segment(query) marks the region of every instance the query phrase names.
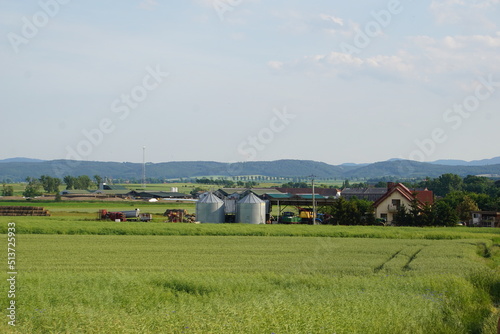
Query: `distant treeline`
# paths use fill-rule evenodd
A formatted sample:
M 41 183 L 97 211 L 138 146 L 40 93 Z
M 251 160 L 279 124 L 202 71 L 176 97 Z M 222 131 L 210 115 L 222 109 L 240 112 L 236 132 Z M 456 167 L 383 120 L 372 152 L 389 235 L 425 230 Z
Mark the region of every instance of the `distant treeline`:
M 215 185 L 226 188 L 242 187 L 243 188 L 251 188 L 258 185 L 258 182 L 252 181 L 236 181 L 221 179 L 214 179 L 203 178 L 199 179 L 195 179 L 194 182 L 200 184 L 211 185 Z
M 429 177 L 437 177 L 446 173 L 452 173 L 460 176 L 490 174 L 500 175 L 500 164 L 496 164 L 477 166 L 458 166 L 440 165 L 402 160 L 379 162 L 367 165 L 332 165 L 321 162 L 306 160 L 279 160 L 275 161 L 254 161 L 234 163 L 225 163 L 205 161 L 151 163 L 145 164 L 149 183 L 161 183 L 174 179 L 192 179 L 212 175 L 216 175 L 236 181 L 275 181 L 287 178 L 286 182 L 303 182 L 308 180 L 307 175 L 315 175 L 318 179 L 361 181 L 379 178 L 383 176 L 393 179 L 412 179 Z M 101 175 L 119 182 L 128 181 L 132 183 L 142 183 L 142 164 L 126 162 L 122 163 L 112 162 L 55 160 L 38 162 L 6 162 L 0 163 L 0 179 L 10 183 L 23 181 L 28 176 L 39 178 L 42 174 L 54 177 L 88 175 Z

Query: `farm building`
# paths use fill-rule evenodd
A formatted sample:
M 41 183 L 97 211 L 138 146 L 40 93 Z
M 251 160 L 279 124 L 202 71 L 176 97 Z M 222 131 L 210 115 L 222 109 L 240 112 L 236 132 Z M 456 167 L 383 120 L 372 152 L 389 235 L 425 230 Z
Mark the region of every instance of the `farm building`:
M 426 189 L 422 190 L 411 190 L 401 183 L 397 183 L 388 182 L 385 194 L 375 201 L 374 205 L 376 218 L 383 219 L 388 222 L 393 222 L 395 214 L 401 206 L 410 207 L 412 201 L 416 199 L 421 206 L 428 204 L 433 204 L 434 200 L 434 196 L 432 191 Z
M 251 190 L 247 188 L 221 188 L 214 192 L 214 195 L 224 201 L 226 214 L 236 214 L 237 204 L 238 201 L 245 197 L 250 193 L 252 193 L 259 198 L 267 203 L 266 198 L 266 194 L 271 193 L 279 194 L 282 193 L 273 188 L 252 188 Z M 269 212 L 269 204 L 266 204 L 267 210 L 266 212 Z
M 236 199 L 234 198 L 240 199 L 246 196 L 250 190 L 247 188 L 221 188 L 214 192 L 215 195 L 221 199 L 228 198 Z M 283 193 L 277 189 L 273 188 L 252 188 L 251 191 L 260 198 L 266 194 L 273 193 Z
M 161 199 L 190 199 L 193 197 L 189 194 L 187 194 L 176 192 L 169 192 L 161 191 L 157 192 L 143 191 L 142 192 L 136 191 L 131 191 L 127 193 L 130 197 L 146 199 L 154 199 L 152 198 Z
M 115 197 L 124 198 L 129 197 L 128 193 L 129 195 L 130 190 L 125 188 L 126 189 L 115 189 L 101 190 L 97 190 L 92 193 L 99 195 L 106 197 Z
M 109 185 L 105 183 L 101 183 L 99 186 L 99 190 L 106 190 L 123 191 L 129 191 L 125 186 L 121 185 Z
M 255 224 L 266 224 L 266 202 L 257 197 L 254 193 L 251 192 L 242 199 L 237 202 L 236 211 L 236 223 Z
M 376 201 L 387 193 L 387 188 L 347 188 L 341 191 L 341 196 L 347 200 L 349 200 L 354 197 L 375 202 Z
M 500 212 L 492 211 L 472 211 L 471 214 L 472 218 L 471 220 L 472 226 L 489 227 L 500 227 Z
M 319 195 L 326 198 L 334 197 L 338 197 L 337 198 L 341 196 L 341 192 L 339 189 L 333 188 L 325 188 L 315 187 L 314 191 L 315 195 Z M 312 195 L 312 188 L 284 188 L 280 187 L 275 189 L 279 191 L 279 192 L 284 193 L 295 195 Z
M 313 207 L 313 201 L 312 194 L 306 194 L 296 195 L 288 193 L 284 194 L 266 194 L 265 198 L 269 201 L 270 208 L 269 211 L 271 211 L 273 206 L 278 206 L 278 215 L 282 216 L 283 212 L 289 208 L 287 207 L 304 208 L 309 208 Z M 314 202 L 320 212 L 323 208 L 329 206 L 333 204 L 337 198 L 336 196 L 332 196 L 328 197 L 318 194 L 317 194 L 315 190 Z
M 66 190 L 68 189 L 60 191 L 60 193 L 61 195 L 69 197 L 74 197 L 89 196 L 93 194 L 93 192 L 89 190 Z
M 225 223 L 225 209 L 224 202 L 212 193 L 206 193 L 206 195 L 196 203 L 196 218 L 198 222 L 205 223 Z

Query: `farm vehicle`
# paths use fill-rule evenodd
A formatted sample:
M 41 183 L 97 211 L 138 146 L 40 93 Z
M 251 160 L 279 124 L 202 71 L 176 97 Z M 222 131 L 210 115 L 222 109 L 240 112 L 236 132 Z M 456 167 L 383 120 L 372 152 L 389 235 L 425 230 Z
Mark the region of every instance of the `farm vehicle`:
M 309 208 L 303 208 L 297 207 L 299 212 L 298 216 L 292 212 L 283 212 L 279 220 L 280 223 L 287 224 L 313 224 L 313 209 Z M 316 223 L 322 223 L 325 219 L 325 215 L 321 213 L 316 213 Z
M 133 221 L 152 221 L 152 215 L 147 213 L 140 213 L 140 209 L 110 212 L 104 209 L 99 211 L 99 220 L 110 220 L 118 222 Z
M 194 214 L 189 214 L 186 210 L 182 209 L 169 209 L 165 211 L 164 216 L 167 217 L 169 223 L 170 222 L 177 223 L 182 222 L 189 223 L 193 223 L 197 220 Z
M 313 215 L 314 217 L 313 209 L 309 208 L 305 208 L 297 207 L 299 214 L 297 216 L 291 212 L 285 212 L 281 219 L 282 223 L 309 224 L 313 224 Z M 325 219 L 326 216 L 322 213 L 317 212 L 315 219 L 316 223 L 322 223 Z
M 287 224 L 300 224 L 301 222 L 301 218 L 297 216 L 292 212 L 283 212 L 279 220 L 280 223 Z

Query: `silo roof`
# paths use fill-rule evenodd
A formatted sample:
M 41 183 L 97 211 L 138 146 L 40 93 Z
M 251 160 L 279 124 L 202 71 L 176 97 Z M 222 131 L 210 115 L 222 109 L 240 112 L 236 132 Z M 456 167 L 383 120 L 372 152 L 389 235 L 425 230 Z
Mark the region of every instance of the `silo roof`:
M 200 203 L 222 203 L 224 202 L 212 193 L 209 193 L 208 195 L 203 198 L 203 199 L 198 202 Z
M 265 203 L 261 199 L 257 197 L 254 193 L 250 192 L 249 194 L 238 202 L 240 204 L 248 204 Z

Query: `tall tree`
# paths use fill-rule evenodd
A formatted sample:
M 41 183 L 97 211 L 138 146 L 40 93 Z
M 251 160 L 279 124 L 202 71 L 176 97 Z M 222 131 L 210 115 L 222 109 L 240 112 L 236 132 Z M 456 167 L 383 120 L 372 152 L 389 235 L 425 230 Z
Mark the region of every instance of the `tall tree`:
M 419 225 L 422 226 L 433 226 L 438 225 L 437 213 L 433 206 L 429 204 L 425 204 L 420 210 L 418 217 Z
M 449 193 L 454 191 L 458 191 L 462 190 L 463 181 L 461 177 L 455 174 L 448 173 L 442 175 L 438 178 L 434 180 L 433 184 L 430 189 L 432 189 L 436 195 L 441 196 L 445 196 Z
M 468 223 L 471 218 L 471 211 L 478 211 L 479 209 L 477 203 L 468 196 L 464 196 L 463 200 L 457 205 L 456 210 L 458 216 L 461 221 L 466 222 Z
M 439 200 L 433 204 L 433 211 L 435 215 L 435 225 L 450 226 L 455 226 L 459 219 L 457 214 L 453 207 L 448 204 L 445 200 Z
M 375 218 L 373 206 L 373 202 L 352 197 L 349 201 L 342 197 L 335 201 L 325 212 L 331 216 L 330 222 L 331 224 L 344 225 L 371 225 L 375 224 Z
M 61 180 L 58 178 L 51 177 L 47 175 L 42 175 L 39 180 L 45 192 L 50 193 L 55 193 L 59 192 L 59 187 L 61 184 Z
M 468 192 L 481 193 L 485 193 L 487 192 L 489 187 L 493 186 L 493 181 L 485 177 L 476 176 L 472 175 L 469 175 L 463 179 L 463 186 L 464 190 Z
M 92 181 L 89 176 L 85 175 L 82 175 L 77 177 L 74 183 L 74 189 L 86 190 L 91 188 L 92 182 Z
M 23 196 L 27 198 L 31 198 L 42 195 L 42 191 L 41 190 L 42 186 L 39 180 L 35 178 L 27 177 L 26 180 L 28 183 L 23 193 Z
M 412 217 L 408 210 L 404 204 L 401 204 L 394 215 L 394 218 L 393 223 L 398 226 L 411 226 L 412 224 Z
M 98 175 L 94 175 L 94 179 L 97 186 L 98 189 L 100 185 L 103 181 L 102 177 Z
M 6 183 L 3 183 L 2 192 L 2 196 L 12 196 L 14 195 L 14 191 L 13 186 L 9 185 L 6 185 Z
M 74 188 L 75 182 L 75 178 L 71 176 L 67 175 L 68 176 L 64 176 L 63 181 L 66 185 L 66 189 L 69 190 L 75 189 Z

